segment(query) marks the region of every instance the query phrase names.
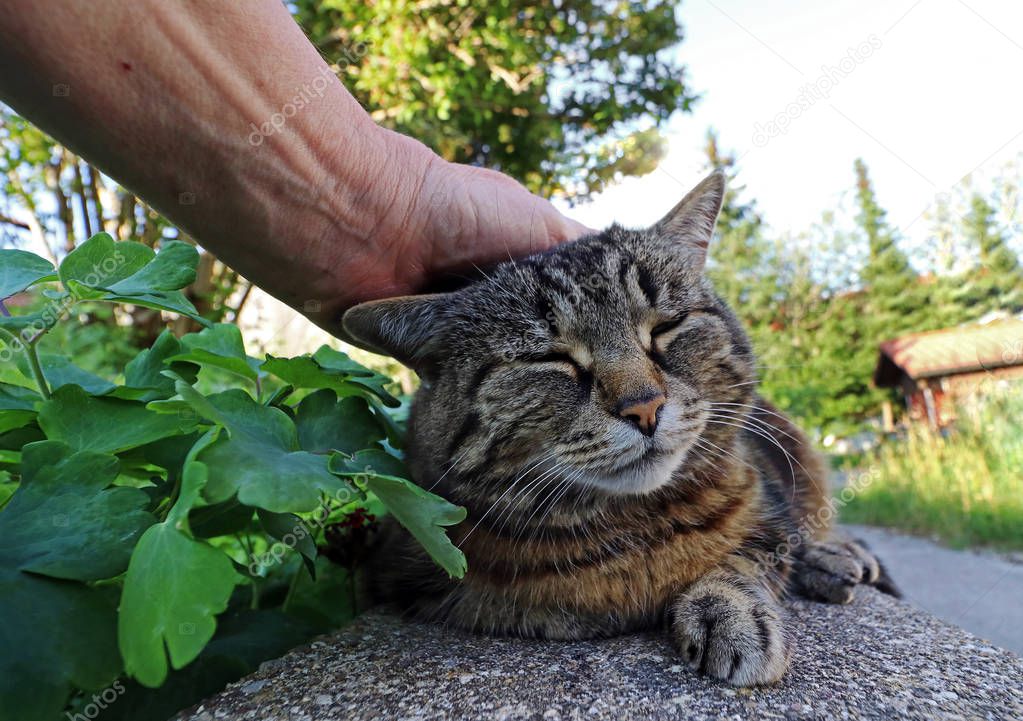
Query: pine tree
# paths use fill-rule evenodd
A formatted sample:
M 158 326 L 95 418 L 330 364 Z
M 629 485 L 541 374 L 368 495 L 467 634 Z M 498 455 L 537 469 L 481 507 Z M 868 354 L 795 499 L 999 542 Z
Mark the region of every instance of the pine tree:
M 869 380 L 876 365 L 880 343 L 906 333 L 940 327 L 943 319 L 930 312 L 930 285 L 916 275 L 907 257 L 898 246 L 895 232 L 888 223 L 885 210 L 880 206 L 866 165 L 861 158 L 854 163 L 856 181 L 857 225 L 870 253 L 859 276 L 864 287 L 861 293 L 849 297 L 848 302 L 855 306 L 853 315 L 847 319 L 849 337 L 847 346 L 848 360 L 844 365 L 844 373 L 855 382 L 855 388 L 848 389 L 856 396 L 854 404 L 861 415 L 878 413 L 880 402 L 894 395 L 869 386 Z
M 971 319 L 979 317 L 990 311 L 1003 310 L 1013 313 L 1023 310 L 1023 270 L 1017 257 L 1007 243 L 1004 232 L 997 225 L 995 208 L 980 193 L 975 193 L 971 199 L 969 211 L 963 220 L 962 231 L 972 251 L 976 254 L 977 262 L 964 276 L 958 299 L 962 304 L 964 313 Z
M 856 195 L 858 210 L 856 218 L 858 226 L 867 239 L 870 257 L 861 273 L 861 279 L 866 285 L 877 289 L 876 298 L 891 301 L 893 295 L 909 286 L 914 281 L 914 274 L 906 256 L 897 246 L 895 236 L 886 219 L 886 211 L 880 207 L 864 161 L 858 158 L 854 164 L 856 179 Z

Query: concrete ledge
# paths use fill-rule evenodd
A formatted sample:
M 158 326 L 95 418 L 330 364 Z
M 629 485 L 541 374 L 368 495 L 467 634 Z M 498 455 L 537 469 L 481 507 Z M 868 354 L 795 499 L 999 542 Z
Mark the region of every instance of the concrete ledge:
M 178 718 L 189 721 L 317 721 L 357 719 L 738 719 L 1023 719 L 1023 659 L 871 589 L 861 588 L 852 605 L 840 607 L 797 601 L 790 604 L 791 626 L 796 645 L 790 672 L 780 685 L 768 689 L 738 690 L 698 677 L 678 662 L 665 637 L 652 634 L 592 642 L 543 642 L 484 638 L 408 622 L 375 611 L 346 629 L 262 666 L 258 672 Z

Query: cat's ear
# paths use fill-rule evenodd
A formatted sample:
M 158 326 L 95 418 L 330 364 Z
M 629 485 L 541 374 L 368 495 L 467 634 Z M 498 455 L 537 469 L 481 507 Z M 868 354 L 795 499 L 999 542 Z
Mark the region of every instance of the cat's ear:
M 422 373 L 430 367 L 432 354 L 431 341 L 436 337 L 441 321 L 441 310 L 451 302 L 448 293 L 404 296 L 367 302 L 353 307 L 344 313 L 342 320 L 343 329 L 355 345 L 374 352 L 392 356 L 404 364 Z
M 692 252 L 696 261 L 701 267 L 705 263 L 707 250 L 723 202 L 726 180 L 723 171 L 717 170 L 710 174 L 686 195 L 677 205 L 650 229 L 655 236 L 676 246 L 681 246 Z

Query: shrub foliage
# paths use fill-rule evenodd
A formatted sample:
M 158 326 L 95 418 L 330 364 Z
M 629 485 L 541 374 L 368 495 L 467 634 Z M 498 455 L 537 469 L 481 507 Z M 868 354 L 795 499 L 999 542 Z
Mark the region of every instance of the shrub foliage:
M 194 279 L 198 252 L 188 244 L 168 240 L 157 253 L 142 243 L 116 241 L 100 232 L 68 254 L 58 266 L 23 250 L 0 250 L 0 299 L 28 291 L 41 297 L 30 312 L 0 317 L 0 596 L 0 719 L 47 721 L 102 709 L 102 718 L 164 718 L 310 636 L 345 622 L 355 611 L 354 579 L 373 531 L 374 517 L 389 511 L 418 538 L 440 566 L 454 577 L 464 574 L 467 562 L 443 529 L 464 519 L 465 511 L 411 484 L 402 463 L 401 402 L 387 391 L 389 380 L 329 346 L 297 358 L 248 357 L 238 327 L 205 321 L 180 291 Z M 201 323 L 204 329 L 178 338 L 166 331 L 128 362 L 119 378 L 101 378 L 73 364 L 75 359 L 41 352 L 40 342 L 81 303 L 120 303 L 178 313 Z

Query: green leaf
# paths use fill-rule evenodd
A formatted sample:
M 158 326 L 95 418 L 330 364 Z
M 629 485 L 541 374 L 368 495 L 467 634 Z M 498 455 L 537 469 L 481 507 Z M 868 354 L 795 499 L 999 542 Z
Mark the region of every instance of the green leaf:
M 69 385 L 75 385 L 80 387 L 90 394 L 99 395 L 105 394 L 116 388 L 114 384 L 75 365 L 66 357 L 54 354 L 42 353 L 39 357 L 43 371 L 52 391 L 56 390 Z
M 43 401 L 40 395 L 33 390 L 15 385 L 0 383 L 0 434 L 8 431 L 26 426 L 36 418 L 35 403 Z
M 330 468 L 331 472 L 348 477 L 375 475 L 383 475 L 406 480 L 409 474 L 407 469 L 401 460 L 390 454 L 377 449 L 369 449 L 355 454 L 350 457 L 336 455 L 331 458 Z
M 383 377 L 374 371 L 360 364 L 352 359 L 346 354 L 327 345 L 323 345 L 311 356 L 321 368 L 355 377 Z
M 117 242 L 107 233 L 97 233 L 69 253 L 60 264 L 59 275 L 61 282 L 71 291 L 74 283 L 88 289 L 106 289 L 122 280 L 127 279 L 150 263 L 155 255 L 154 251 L 143 244 L 129 241 Z
M 298 432 L 300 446 L 305 450 L 315 453 L 326 453 L 333 450 L 349 454 L 373 447 L 385 438 L 386 434 L 379 420 L 362 397 L 354 396 L 338 400 L 335 393 L 328 388 L 310 394 L 300 402 L 296 410 L 295 424 Z
M 124 296 L 108 293 L 95 299 L 104 301 L 123 303 L 171 312 L 188 317 L 205 326 L 210 326 L 211 322 L 200 315 L 192 303 L 180 291 L 167 291 L 131 296 Z
M 272 406 L 282 408 L 286 407 L 285 401 L 294 393 L 295 389 L 293 385 L 285 385 L 278 388 L 268 397 L 263 400 L 263 404 L 267 406 Z
M 103 287 L 115 294 L 125 296 L 144 295 L 157 291 L 173 291 L 183 289 L 195 281 L 199 254 L 195 247 L 187 243 L 171 240 L 161 242 L 160 250 L 152 260 L 130 276 L 111 284 L 104 284 Z
M 209 466 L 209 479 L 204 496 L 212 503 L 224 501 L 236 494 L 243 504 L 281 513 L 311 511 L 318 507 L 322 493 L 351 495 L 354 491 L 349 484 L 328 471 L 326 458 L 299 450 L 297 432 L 291 419 L 281 410 L 260 405 L 242 390 L 234 389 L 206 398 L 184 383 L 178 383 L 178 390 L 200 415 L 213 419 L 227 429 L 228 435 L 201 452 L 197 458 Z
M 27 339 L 40 330 L 52 328 L 59 319 L 58 315 L 44 311 L 35 312 L 19 315 L 6 316 L 0 315 L 0 330 L 22 338 Z M 15 349 L 21 349 L 18 344 L 5 340 L 8 345 Z
M 168 437 L 139 447 L 130 452 L 132 456 L 139 456 L 147 462 L 166 470 L 168 482 L 176 482 L 181 476 L 185 459 L 204 433 L 197 431 L 185 435 Z M 192 415 L 198 420 L 198 416 L 190 406 L 185 405 L 180 411 Z
M 30 252 L 14 249 L 2 249 L 0 253 L 0 301 L 28 288 L 38 282 L 55 279 L 55 269 L 50 262 Z
M 162 372 L 169 367 L 177 376 L 190 383 L 195 383 L 198 368 L 193 363 L 178 363 L 170 362 L 171 357 L 181 352 L 181 345 L 177 338 L 168 331 L 164 329 L 150 348 L 142 351 L 126 365 L 124 386 L 115 390 L 111 395 L 117 397 L 147 401 L 170 398 L 175 392 L 175 380 Z
M 72 687 L 98 690 L 114 680 L 122 668 L 116 642 L 117 591 L 113 587 L 93 588 L 64 578 L 94 580 L 111 577 L 123 571 L 136 538 L 155 519 L 140 510 L 147 497 L 135 488 L 106 488 L 117 472 L 117 458 L 93 453 L 75 453 L 62 444 L 46 441 L 27 445 L 22 456 L 23 482 L 0 514 L 0 617 L 7 620 L 0 628 L 0 706 L 3 711 L 16 709 L 21 721 L 51 721 L 61 713 Z
M 32 423 L 36 417 L 36 413 L 32 411 L 20 411 L 12 410 L 10 411 L 0 411 L 0 433 L 4 433 L 8 431 L 25 427 Z
M 104 290 L 115 296 L 136 296 L 157 295 L 183 288 L 195 281 L 195 271 L 198 261 L 198 252 L 191 245 L 178 241 L 164 241 L 158 254 L 146 245 L 131 241 L 116 242 L 108 233 L 98 233 L 76 248 L 64 259 L 59 268 L 60 279 L 69 290 L 78 289 Z M 93 294 L 85 293 L 80 297 L 89 297 Z
M 404 448 L 409 405 L 408 401 L 391 410 L 386 409 L 378 399 L 369 399 L 370 404 L 379 419 L 386 430 L 388 443 L 393 447 L 399 449 Z M 401 416 L 401 422 L 395 416 Z
M 178 290 L 194 280 L 198 253 L 187 244 L 168 240 L 159 254 L 143 244 L 129 241 L 115 242 L 108 233 L 98 233 L 74 250 L 63 260 L 58 271 L 60 279 L 71 293 L 79 299 L 126 303 L 185 315 L 205 325 L 209 325 L 209 321 L 201 317 L 188 299 Z
M 196 704 L 222 690 L 225 685 L 255 671 L 262 662 L 277 658 L 311 638 L 316 632 L 328 630 L 288 616 L 277 610 L 255 610 L 231 608 L 219 617 L 217 630 L 213 638 L 196 660 L 184 669 L 170 673 L 159 689 L 149 689 L 131 681 L 124 682 L 125 692 L 98 717 L 98 721 L 165 721 L 184 708 Z
M 116 387 L 114 384 L 75 365 L 66 356 L 44 353 L 40 353 L 38 357 L 45 377 L 51 390 L 54 391 L 66 385 L 78 385 L 92 395 L 101 395 L 108 393 Z M 35 383 L 27 357 L 20 353 L 16 360 L 18 371 L 26 383 Z
M 17 410 L 23 410 L 34 411 L 36 403 L 43 400 L 41 396 L 33 389 L 11 384 L 0 382 L 0 411 Z
M 301 518 L 294 514 L 288 513 L 276 513 L 262 509 L 257 509 L 257 515 L 265 531 L 271 536 L 288 548 L 296 550 L 303 556 L 310 574 L 315 578 L 315 562 L 318 554 L 317 549 L 310 530 Z
M 156 519 L 141 509 L 149 502 L 146 494 L 137 488 L 122 487 L 108 488 L 117 476 L 119 463 L 115 456 L 89 452 L 73 452 L 70 447 L 53 440 L 25 445 L 22 458 L 22 483 L 0 517 L 0 553 L 10 564 L 16 558 L 18 570 L 69 580 L 96 581 L 113 577 L 124 571 L 136 540 Z
M 254 381 L 258 378 L 259 361 L 246 355 L 240 330 L 235 325 L 218 323 L 197 333 L 187 334 L 180 339 L 182 351 L 168 358 L 171 361 L 185 361 L 203 365 L 218 367 Z
M 11 465 L 20 465 L 21 454 L 20 449 L 29 443 L 46 439 L 40 428 L 28 427 L 13 430 L 0 435 L 0 465 L 6 464 Z
M 235 585 L 241 581 L 230 558 L 220 551 L 187 536 L 187 514 L 207 480 L 207 469 L 201 462 L 186 463 L 180 496 L 166 521 L 149 528 L 142 537 L 132 556 L 124 584 L 118 621 L 118 639 L 126 671 L 145 686 L 158 687 L 167 678 L 168 665 L 179 670 L 197 657 L 212 637 L 216 628 L 215 616 L 225 610 Z
M 323 345 L 312 357 L 304 356 L 289 359 L 268 356 L 261 368 L 298 388 L 332 389 L 339 397 L 358 395 L 377 397 L 388 405 L 397 406 L 401 403 L 383 389 L 390 380 L 352 361 L 347 355 Z
M 52 721 L 60 716 L 72 688 L 98 690 L 110 684 L 119 674 L 122 666 L 116 640 L 117 594 L 113 587 L 93 588 L 77 583 L 21 573 L 6 567 L 0 567 L 0 613 L 6 621 L 0 625 L 0 673 L 0 716 L 11 721 Z
M 51 399 L 40 406 L 38 422 L 49 439 L 61 441 L 78 450 L 89 450 L 105 453 L 116 453 L 167 437 L 185 434 L 195 429 L 197 422 L 195 415 L 157 413 L 136 402 L 106 397 L 91 397 L 77 385 L 67 385 L 54 392 Z
M 19 485 L 13 482 L 10 471 L 0 471 L 0 510 L 2 510 L 16 491 Z
M 235 497 L 225 502 L 193 508 L 190 512 L 188 522 L 193 534 L 197 538 L 210 538 L 238 533 L 248 528 L 252 522 L 253 514 L 253 509 L 238 502 Z
M 407 472 L 399 460 L 382 451 L 366 450 L 349 459 L 339 455 L 332 458 L 331 470 L 339 475 L 364 477 L 367 488 L 378 497 L 399 522 L 416 538 L 437 564 L 453 577 L 462 578 L 468 568 L 464 554 L 451 543 L 442 527 L 460 524 L 467 516 L 466 510 L 406 480 Z
M 153 401 L 146 406 L 158 412 L 168 414 L 187 412 L 193 412 L 211 422 L 225 426 L 227 421 L 217 408 L 210 402 L 208 398 L 197 391 L 189 384 L 183 380 L 172 371 L 165 371 L 164 373 L 175 379 L 175 389 L 182 398 L 174 398 L 163 401 Z

